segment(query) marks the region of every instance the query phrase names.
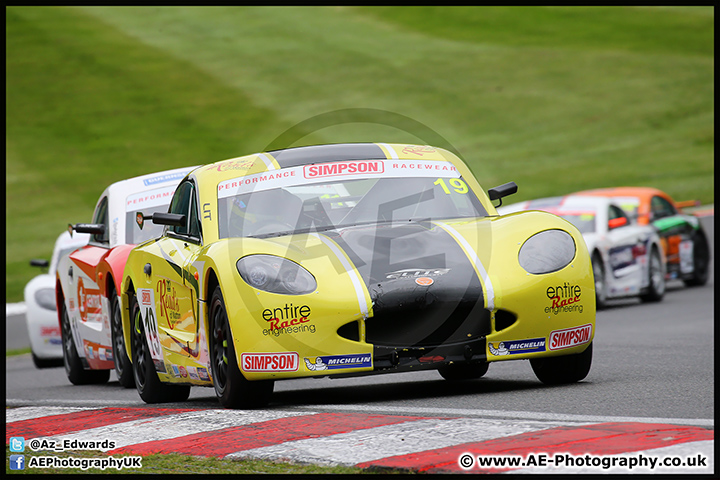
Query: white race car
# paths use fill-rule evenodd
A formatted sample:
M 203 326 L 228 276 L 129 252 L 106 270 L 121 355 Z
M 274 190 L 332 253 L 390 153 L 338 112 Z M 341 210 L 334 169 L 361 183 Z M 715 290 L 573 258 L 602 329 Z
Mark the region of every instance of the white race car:
M 596 288 L 596 300 L 597 308 L 605 308 L 608 299 L 633 296 L 639 296 L 643 302 L 656 302 L 662 300 L 665 290 L 666 259 L 657 232 L 651 226 L 633 224 L 626 213 L 609 198 L 593 196 L 569 195 L 567 196 L 543 198 L 499 207 L 497 212 L 502 215 L 525 210 L 541 210 L 560 216 L 577 227 L 582 234 L 591 255 Z
M 29 262 L 32 267 L 49 268 L 48 273 L 43 273 L 34 277 L 24 288 L 24 299 L 26 307 L 26 321 L 32 354 L 33 362 L 37 368 L 45 368 L 61 366 L 63 357 L 62 348 L 61 333 L 56 310 L 55 283 L 55 277 L 58 263 L 61 257 L 67 256 L 71 252 L 87 244 L 90 235 L 84 234 L 79 234 L 72 237 L 66 230 L 56 240 L 51 260 L 41 259 L 34 259 Z
M 178 184 L 194 166 L 150 174 L 113 183 L 104 190 L 97 203 L 91 224 L 77 224 L 70 227 L 74 232 L 90 234 L 89 243 L 60 260 L 56 275 L 56 293 L 63 348 L 64 365 L 69 381 L 76 385 L 108 382 L 111 370 L 115 369 L 120 384 L 125 387 L 135 386 L 123 340 L 118 292 L 128 254 L 135 245 L 161 235 L 163 227 L 143 222 L 141 211 L 147 214 L 167 212 L 173 194 Z

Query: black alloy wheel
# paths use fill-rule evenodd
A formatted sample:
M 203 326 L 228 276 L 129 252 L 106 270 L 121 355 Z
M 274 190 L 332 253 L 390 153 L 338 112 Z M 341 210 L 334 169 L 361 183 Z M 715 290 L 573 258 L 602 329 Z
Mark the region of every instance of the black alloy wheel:
M 110 370 L 86 370 L 77 352 L 71 330 L 70 320 L 64 300 L 61 303 L 61 331 L 63 351 L 63 362 L 66 374 L 71 383 L 75 385 L 82 385 L 106 383 L 109 379 L 110 374 Z
M 227 408 L 260 408 L 266 406 L 269 402 L 274 386 L 274 380 L 266 380 L 248 381 L 243 375 L 239 369 L 226 309 L 221 290 L 219 286 L 214 290 L 210 304 L 209 329 L 210 327 L 209 344 L 213 382 L 217 397 L 222 405 Z
M 133 291 L 130 301 L 131 326 L 132 332 L 132 369 L 136 388 L 142 400 L 149 404 L 186 401 L 189 396 L 190 392 L 190 385 L 180 385 L 161 382 L 154 367 L 154 363 L 151 357 L 144 331 L 145 331 L 136 294 Z
M 121 300 L 116 294 L 114 287 L 111 287 L 109 296 L 111 320 L 111 333 L 113 353 L 116 375 L 120 384 L 126 388 L 130 388 L 134 386 L 134 377 L 131 364 L 126 351 L 123 330 L 121 310 Z

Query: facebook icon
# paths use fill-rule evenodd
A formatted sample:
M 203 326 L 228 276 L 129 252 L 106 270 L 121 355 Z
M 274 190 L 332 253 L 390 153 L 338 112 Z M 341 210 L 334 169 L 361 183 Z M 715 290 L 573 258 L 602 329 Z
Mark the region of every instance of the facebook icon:
M 25 466 L 25 456 L 23 455 L 11 455 L 10 458 L 10 469 L 13 470 L 24 470 Z

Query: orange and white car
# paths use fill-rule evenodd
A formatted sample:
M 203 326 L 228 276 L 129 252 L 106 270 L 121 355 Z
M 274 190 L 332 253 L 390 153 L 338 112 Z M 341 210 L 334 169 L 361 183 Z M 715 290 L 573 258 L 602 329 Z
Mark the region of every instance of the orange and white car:
M 63 358 L 66 372 L 70 382 L 77 385 L 107 382 L 114 367 L 119 383 L 125 387 L 135 386 L 123 341 L 119 298 L 117 294 L 129 252 L 135 245 L 162 234 L 162 227 L 148 224 L 143 229 L 136 221 L 136 212 L 166 212 L 175 189 L 184 176 L 195 167 L 190 167 L 155 173 L 113 183 L 104 190 L 97 203 L 91 224 L 71 224 L 71 232 L 90 234 L 89 243 L 60 259 L 57 267 L 55 293 L 62 340 Z
M 696 202 L 676 202 L 666 193 L 658 189 L 649 187 L 614 187 L 577 192 L 583 195 L 601 196 L 610 198 L 640 225 L 652 225 L 658 232 L 667 261 L 667 279 L 681 279 L 688 286 L 704 285 L 708 280 L 711 257 L 708 240 L 700 222 L 696 216 L 683 213 L 681 208 L 696 205 Z

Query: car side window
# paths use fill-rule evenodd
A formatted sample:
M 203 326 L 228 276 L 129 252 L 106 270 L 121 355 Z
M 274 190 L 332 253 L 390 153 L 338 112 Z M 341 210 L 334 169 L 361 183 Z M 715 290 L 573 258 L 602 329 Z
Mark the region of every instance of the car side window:
M 614 205 L 610 205 L 608 211 L 608 219 L 610 228 L 615 228 L 623 226 L 630 225 L 630 221 L 625 212 L 621 208 Z
M 186 215 L 187 221 L 185 227 L 175 226 L 169 227 L 169 231 L 177 234 L 193 236 L 201 239 L 199 218 L 197 212 L 197 203 L 195 197 L 195 191 L 194 184 L 188 180 L 178 187 L 172 201 L 170 208 L 170 213 Z
M 193 191 L 191 195 L 188 216 L 188 233 L 189 235 L 197 238 L 201 238 L 201 232 L 199 219 L 198 212 L 196 195 L 194 193 L 194 186 Z
M 673 205 L 665 199 L 661 197 L 657 196 L 653 196 L 651 200 L 651 220 L 656 220 L 667 217 L 675 215 L 677 213 Z
M 97 224 L 101 224 L 105 226 L 105 230 L 103 234 L 93 234 L 91 238 L 92 242 L 104 244 L 109 244 L 109 235 L 108 228 L 109 230 L 108 219 L 108 197 L 103 197 L 98 206 L 95 212 L 93 219 L 93 223 Z

